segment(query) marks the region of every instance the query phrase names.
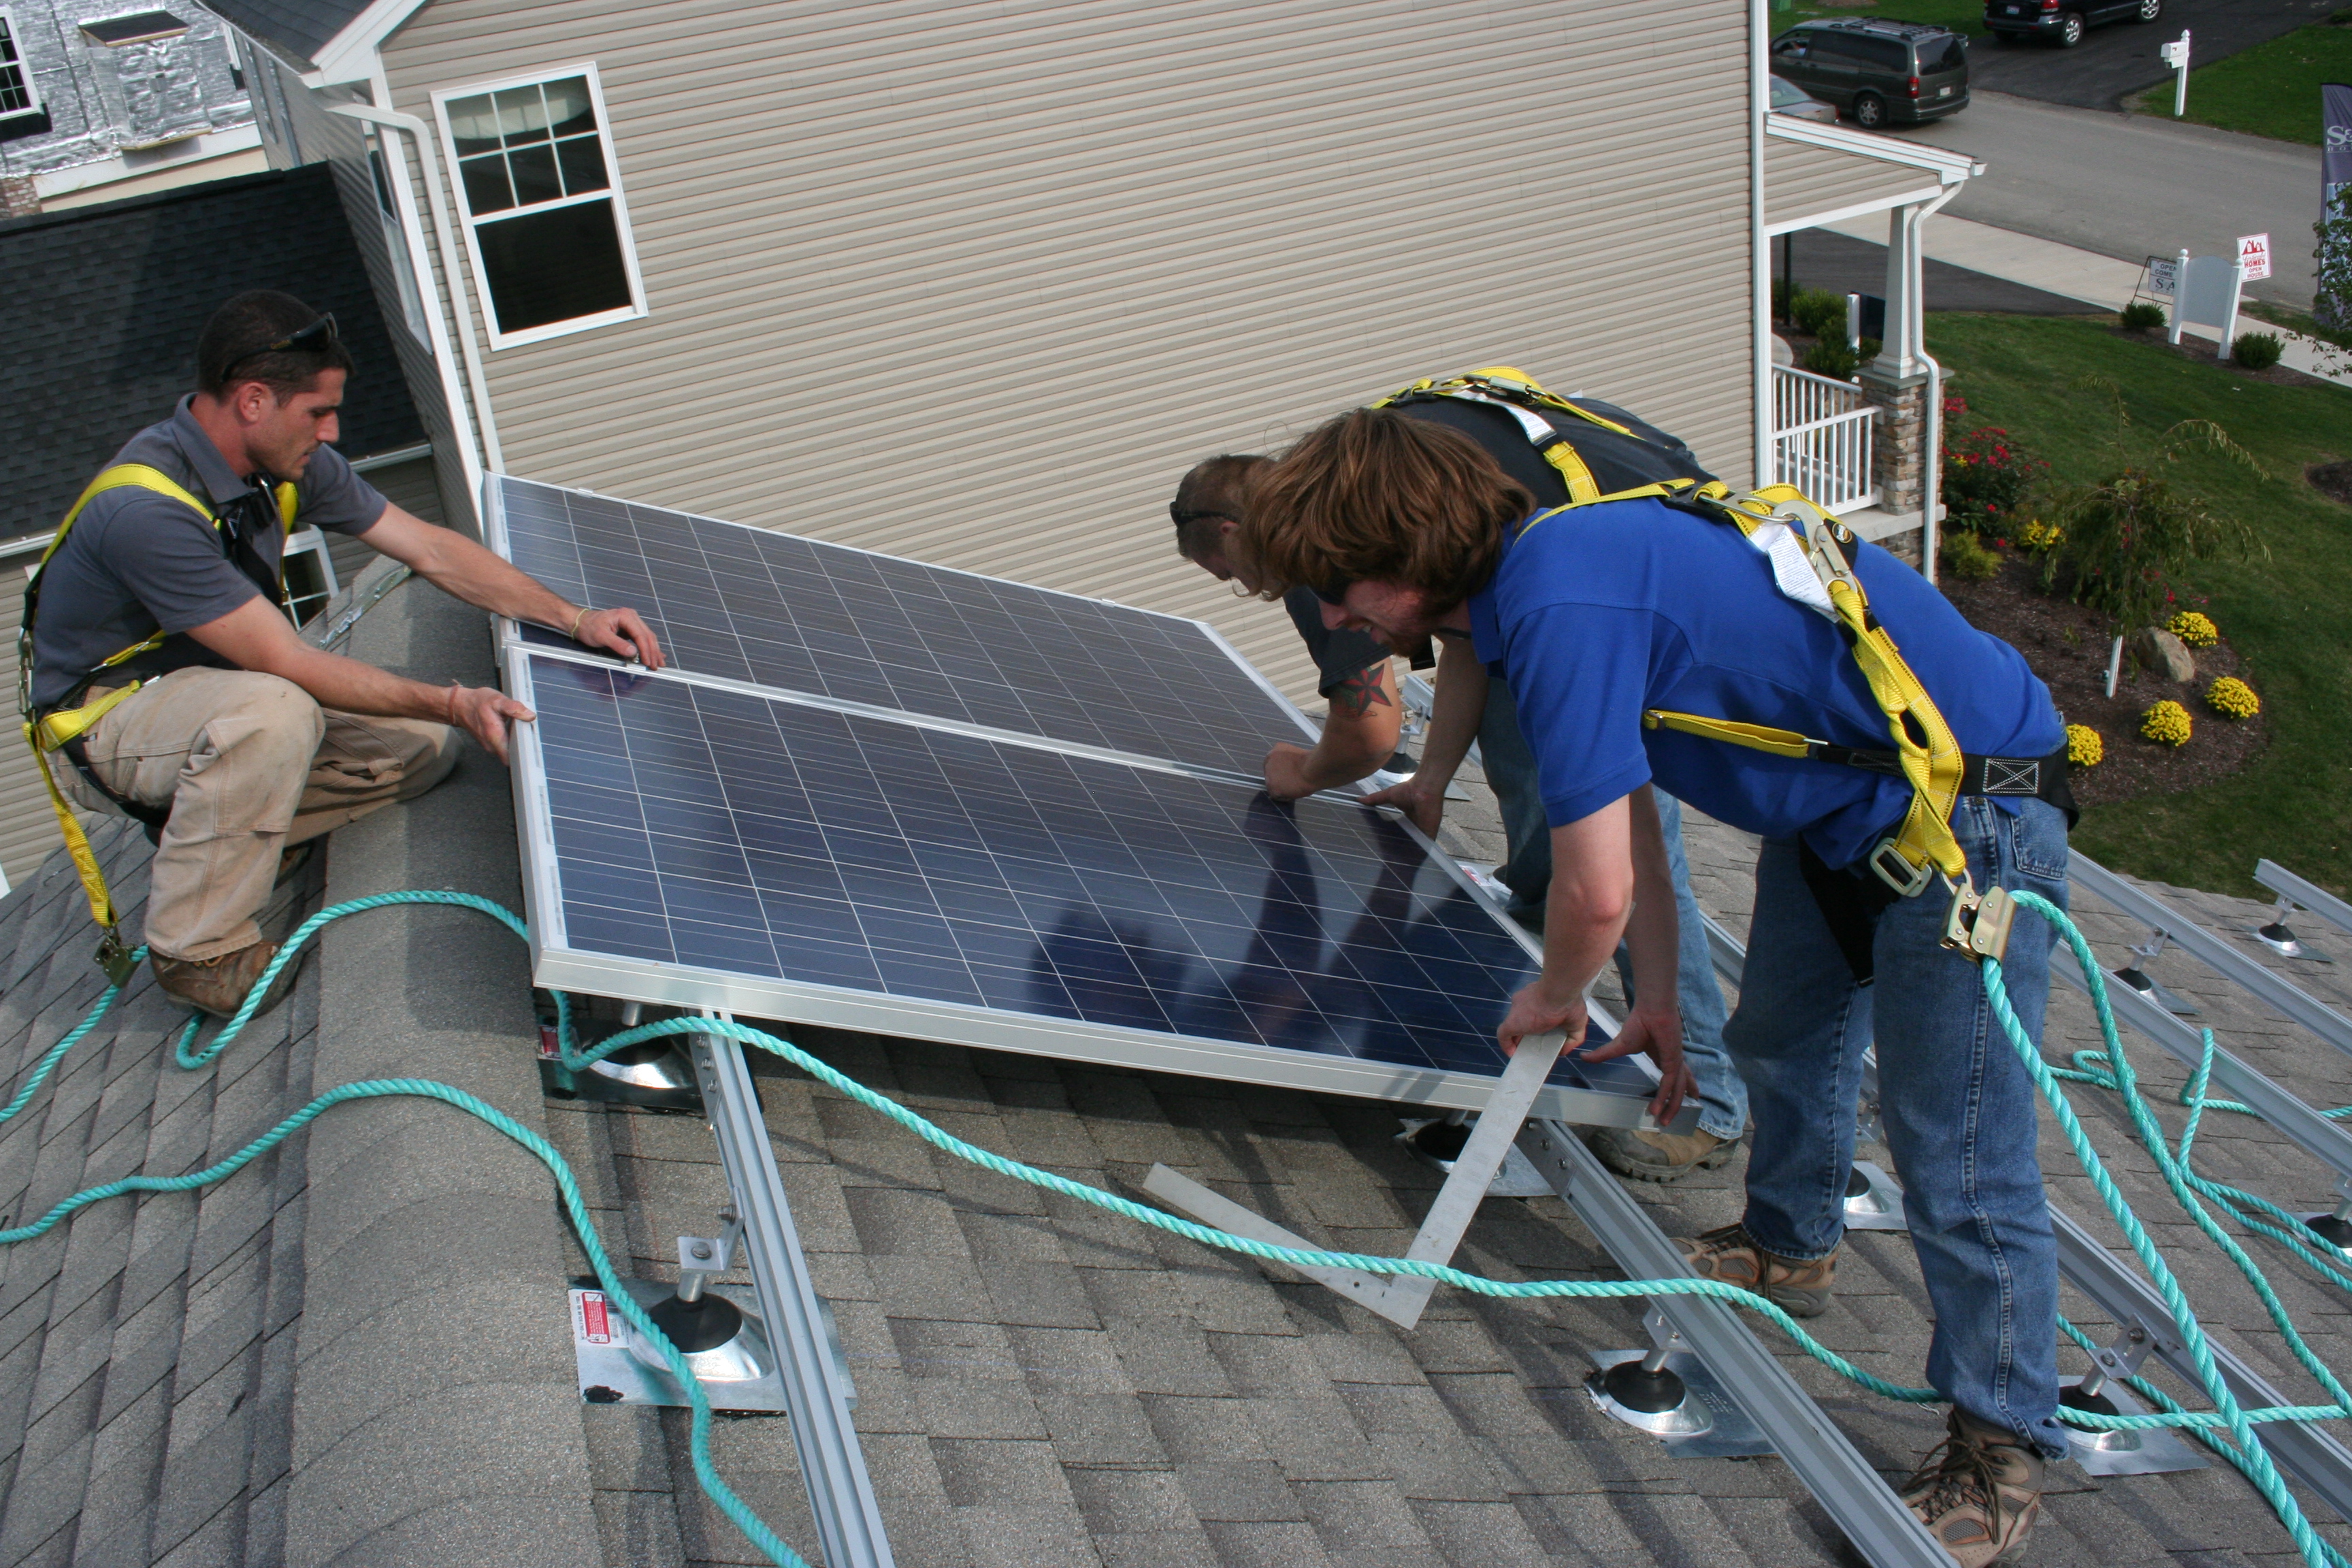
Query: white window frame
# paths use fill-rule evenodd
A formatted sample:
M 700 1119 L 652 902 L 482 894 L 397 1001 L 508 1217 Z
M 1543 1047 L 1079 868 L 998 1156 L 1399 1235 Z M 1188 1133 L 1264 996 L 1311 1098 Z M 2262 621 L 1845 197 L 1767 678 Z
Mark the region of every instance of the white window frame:
M 408 226 L 390 159 L 406 156 L 404 146 L 394 142 L 379 126 L 366 125 L 362 140 L 389 262 L 403 308 L 403 325 L 415 344 L 431 353 L 422 291 L 408 242 Z
M 4 27 L 16 52 L 16 68 L 21 76 L 29 100 L 28 107 L 18 110 L 0 112 L 0 119 L 12 120 L 30 117 L 43 112 L 46 108 L 26 46 L 25 35 L 13 10 L 0 5 L 0 27 Z
M 642 318 L 649 313 L 606 103 L 593 60 L 551 67 L 509 77 L 434 90 L 432 99 L 446 174 L 457 198 L 472 273 L 472 294 L 476 309 L 494 353 Z M 597 132 L 609 183 L 607 189 L 476 217 L 468 204 L 447 105 L 454 100 L 570 78 L 584 77 L 597 121 Z M 626 307 L 511 332 L 500 331 L 478 237 L 478 226 L 530 213 L 602 201 L 611 202 L 631 303 Z

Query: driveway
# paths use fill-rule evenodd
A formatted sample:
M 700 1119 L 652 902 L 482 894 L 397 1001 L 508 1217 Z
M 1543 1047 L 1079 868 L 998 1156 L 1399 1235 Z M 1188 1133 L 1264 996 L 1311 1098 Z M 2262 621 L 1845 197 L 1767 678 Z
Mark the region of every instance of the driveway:
M 2193 255 L 2233 254 L 2237 236 L 2267 231 L 2273 238 L 2273 277 L 2248 286 L 2248 295 L 2307 310 L 2315 286 L 2312 228 L 2319 215 L 2319 149 L 2159 119 L 2088 111 L 1983 90 L 1965 112 L 1927 125 L 1903 129 L 1900 137 L 1971 153 L 1988 163 L 1987 175 L 1969 181 L 1945 211 L 1958 216 L 2132 261 L 2188 247 Z
M 2192 33 L 2192 65 L 2210 63 L 2320 19 L 2339 7 L 2343 0 L 2167 0 L 2160 19 L 2148 25 L 2128 22 L 2096 26 L 2073 51 L 2031 43 L 2003 45 L 1990 37 L 1973 39 L 1970 53 L 1971 87 L 2054 103 L 2097 109 L 2115 109 L 2126 96 L 2168 79 L 2172 73 L 2157 56 L 2158 47 L 2187 29 Z

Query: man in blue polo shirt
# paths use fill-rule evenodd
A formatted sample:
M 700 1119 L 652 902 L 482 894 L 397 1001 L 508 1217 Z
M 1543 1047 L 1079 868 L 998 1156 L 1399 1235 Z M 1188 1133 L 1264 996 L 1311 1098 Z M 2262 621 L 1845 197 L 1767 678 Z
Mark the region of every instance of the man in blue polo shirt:
M 1903 897 L 1864 867 L 1912 805 L 1908 783 L 1864 766 L 1769 754 L 1655 723 L 1662 711 L 1785 729 L 1861 752 L 1888 748 L 1888 726 L 1835 622 L 1806 601 L 1810 573 L 1789 574 L 1731 523 L 1647 499 L 1531 515 L 1530 498 L 1473 442 L 1381 411 L 1357 410 L 1309 434 L 1255 487 L 1243 542 L 1270 589 L 1307 584 L 1326 600 L 1328 619 L 1404 643 L 1432 635 L 1463 640 L 1509 682 L 1538 763 L 1555 858 L 1543 975 L 1515 998 L 1503 1041 L 1584 1024 L 1581 994 L 1632 918 L 1638 931 L 1665 904 L 1648 783 L 1764 838 L 1743 994 L 1726 1037 L 1748 1089 L 1754 1124 L 1742 1222 L 1684 1243 L 1693 1272 L 1748 1287 L 1802 1316 L 1829 1305 L 1864 1053 L 1875 1034 L 1885 1137 L 1906 1187 L 1906 1217 L 1937 1319 L 1927 1376 L 1953 1404 L 1948 1443 L 1905 1489 L 1914 1510 L 1959 1563 L 1976 1568 L 2020 1549 L 2038 1510 L 2042 1461 L 2065 1452 L 2056 1411 L 2054 1246 L 2036 1158 L 2033 1087 L 1990 1014 L 1976 963 L 1942 945 L 1951 891 L 1939 878 Z M 1852 565 L 1875 612 L 1968 753 L 2049 767 L 2064 737 L 2047 691 L 2012 648 L 1970 627 L 1933 587 L 1882 549 L 1854 544 Z M 2031 889 L 2063 905 L 2066 896 L 2065 814 L 2049 797 L 1963 794 L 1949 822 L 1976 888 Z M 2050 928 L 2020 919 L 2002 964 L 2017 1015 L 2038 1036 L 2047 994 Z

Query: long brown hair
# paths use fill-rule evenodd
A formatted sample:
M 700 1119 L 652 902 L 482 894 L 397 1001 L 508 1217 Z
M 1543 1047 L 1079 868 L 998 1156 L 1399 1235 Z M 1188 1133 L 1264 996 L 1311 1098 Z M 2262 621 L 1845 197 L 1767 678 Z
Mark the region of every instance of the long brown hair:
M 1321 587 L 1362 579 L 1398 583 L 1422 591 L 1431 614 L 1445 614 L 1486 583 L 1495 570 L 1507 527 L 1533 510 L 1534 500 L 1475 441 L 1453 429 L 1385 410 L 1360 409 L 1340 416 L 1306 435 L 1252 485 L 1246 517 L 1237 539 L 1259 579 L 1263 596 L 1275 600 L 1298 584 Z

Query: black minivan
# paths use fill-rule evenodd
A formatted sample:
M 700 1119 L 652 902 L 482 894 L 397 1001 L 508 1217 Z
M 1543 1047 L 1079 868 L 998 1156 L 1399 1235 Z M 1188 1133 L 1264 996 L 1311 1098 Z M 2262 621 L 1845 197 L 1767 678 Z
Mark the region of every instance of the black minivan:
M 1831 102 L 1866 129 L 1935 120 L 1966 108 L 1969 100 L 1967 40 L 1963 35 L 1939 26 L 1876 19 L 1832 19 L 1803 22 L 1772 40 L 1769 71 L 1800 86 L 1811 96 Z
M 2164 0 L 1987 0 L 1983 15 L 1984 26 L 2000 42 L 2008 43 L 2025 37 L 2039 37 L 2066 48 L 2079 46 L 2091 24 L 2118 21 L 2154 22 L 2161 17 Z

